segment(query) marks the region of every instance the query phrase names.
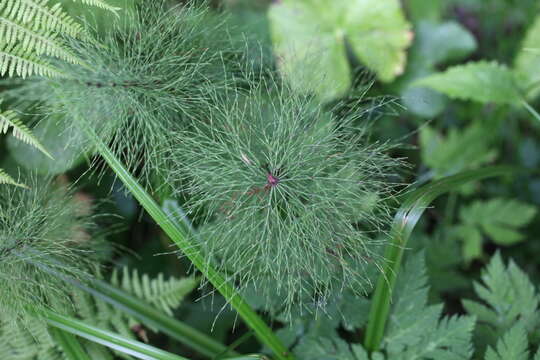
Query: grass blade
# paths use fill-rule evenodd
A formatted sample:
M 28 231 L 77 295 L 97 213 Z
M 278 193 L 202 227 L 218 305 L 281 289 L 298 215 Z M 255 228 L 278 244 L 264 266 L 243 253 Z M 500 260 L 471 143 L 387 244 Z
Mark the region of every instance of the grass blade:
M 50 327 L 49 332 L 52 336 L 61 349 L 68 360 L 91 360 L 84 350 L 80 343 L 75 336 L 70 333 L 64 331 L 54 327 Z
M 293 360 L 293 356 L 268 326 L 244 300 L 229 282 L 207 262 L 199 251 L 189 239 L 190 235 L 185 231 L 185 227 L 179 226 L 175 219 L 171 219 L 127 170 L 122 163 L 102 141 L 88 125 L 86 131 L 99 153 L 131 193 L 154 220 L 193 264 L 224 297 L 238 313 L 243 320 L 254 332 L 259 340 L 273 351 L 277 359 L 284 360 Z
M 140 359 L 149 360 L 187 360 L 186 358 L 164 351 L 143 343 L 130 339 L 125 338 L 119 335 L 87 324 L 81 321 L 55 313 L 49 310 L 39 310 L 39 313 L 47 322 L 51 326 L 100 344 Z
M 414 191 L 407 194 L 405 199 L 395 215 L 390 235 L 392 239 L 385 249 L 385 263 L 383 267 L 383 271 L 378 280 L 372 301 L 364 343 L 365 348 L 369 351 L 377 351 L 383 338 L 391 304 L 391 296 L 400 267 L 403 254 L 410 236 L 416 224 L 428 206 L 439 196 L 455 189 L 466 183 L 492 177 L 511 174 L 516 169 L 507 167 L 490 167 L 477 170 L 467 171 L 441 179 L 430 184 L 425 185 Z
M 130 294 L 103 281 L 96 280 L 91 282 L 91 287 L 76 282 L 75 285 L 85 291 L 90 293 L 97 298 L 114 306 L 129 314 L 143 323 L 147 325 L 155 328 L 186 345 L 199 353 L 208 357 L 213 358 L 221 354 L 229 356 L 238 356 L 239 354 L 229 350 L 226 346 L 214 340 L 205 334 L 179 321 L 172 317 L 161 312 Z

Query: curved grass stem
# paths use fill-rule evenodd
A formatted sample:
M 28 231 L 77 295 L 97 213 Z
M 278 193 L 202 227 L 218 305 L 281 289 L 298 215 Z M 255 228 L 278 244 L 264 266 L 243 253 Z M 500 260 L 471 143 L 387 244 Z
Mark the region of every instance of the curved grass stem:
M 117 334 L 86 324 L 85 322 L 61 315 L 49 310 L 42 309 L 37 311 L 40 316 L 45 319 L 49 326 L 54 327 L 61 330 L 84 338 L 91 341 L 108 347 L 112 349 L 135 357 L 140 359 L 151 360 L 187 360 L 186 358 L 164 351 L 138 341 L 126 338 Z
M 135 297 L 105 282 L 98 280 L 93 280 L 90 287 L 82 284 L 77 285 L 82 289 L 90 293 L 97 298 L 109 303 L 136 318 L 144 324 L 155 328 L 186 345 L 201 354 L 210 358 L 214 358 L 220 355 L 233 356 L 239 356 L 236 352 L 230 351 L 228 347 L 214 340 L 205 334 L 180 321 L 157 310 Z
M 141 205 L 193 264 L 224 297 L 238 313 L 247 325 L 252 329 L 259 340 L 273 351 L 276 358 L 282 360 L 293 360 L 293 356 L 268 326 L 246 302 L 227 280 L 209 264 L 189 238 L 190 234 L 186 233 L 185 227 L 180 227 L 175 220 L 171 219 L 129 172 L 123 164 L 88 125 L 85 129 L 98 152 Z
M 364 343 L 364 347 L 371 352 L 379 350 L 384 335 L 386 323 L 390 312 L 392 294 L 400 267 L 404 251 L 413 229 L 428 206 L 440 195 L 455 190 L 466 183 L 492 177 L 505 175 L 510 173 L 515 169 L 507 167 L 490 167 L 482 169 L 462 172 L 456 175 L 447 177 L 423 186 L 416 190 L 407 194 L 405 199 L 395 215 L 390 235 L 391 239 L 385 250 L 385 263 L 383 267 L 383 272 L 378 279 L 372 301 Z
M 54 339 L 61 349 L 68 360 L 91 360 L 84 350 L 82 346 L 75 336 L 70 333 L 55 327 L 51 326 L 48 331 Z

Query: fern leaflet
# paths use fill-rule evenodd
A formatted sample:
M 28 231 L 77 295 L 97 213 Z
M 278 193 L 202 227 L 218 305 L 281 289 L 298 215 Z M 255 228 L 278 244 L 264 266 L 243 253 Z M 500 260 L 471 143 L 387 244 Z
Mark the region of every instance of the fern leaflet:
M 50 154 L 40 143 L 33 135 L 31 131 L 27 126 L 23 124 L 21 120 L 17 118 L 16 114 L 12 110 L 8 110 L 3 112 L 0 111 L 0 134 L 6 134 L 11 127 L 13 136 L 19 140 L 36 148 L 51 159 L 54 159 Z
M 32 75 L 37 75 L 50 77 L 55 76 L 59 76 L 60 74 L 57 70 L 50 66 L 48 62 L 35 54 L 24 50 L 19 44 L 8 44 L 0 42 L 0 75 L 2 76 L 7 73 L 9 77 L 13 77 L 15 75 L 25 78 Z
M 0 185 L 5 184 L 17 186 L 26 188 L 28 187 L 23 184 L 21 184 L 17 182 L 8 174 L 1 168 L 0 169 Z
M 131 272 L 126 266 L 122 270 L 121 278 L 119 278 L 118 271 L 114 271 L 111 279 L 111 283 L 116 286 L 120 287 L 129 293 L 134 295 L 150 304 L 158 307 L 168 314 L 172 316 L 172 310 L 178 307 L 182 301 L 184 297 L 194 289 L 198 283 L 197 278 L 184 278 L 180 279 L 172 277 L 166 280 L 161 272 L 155 279 L 150 279 L 147 274 L 140 275 L 136 269 Z
M 112 6 L 106 3 L 105 1 L 101 0 L 80 0 L 82 3 L 87 5 L 94 6 L 110 11 L 116 13 L 120 8 Z M 72 0 L 75 1 L 79 1 L 77 0 Z
M 34 52 L 38 55 L 43 55 L 56 57 L 65 61 L 72 63 L 81 63 L 81 61 L 62 44 L 58 39 L 58 35 L 53 31 L 41 29 L 38 22 L 23 24 L 10 19 L 2 13 L 0 16 L 0 37 L 8 44 L 16 44 L 20 45 L 21 49 L 29 53 Z
M 46 6 L 49 0 L 8 0 L 0 4 L 0 14 L 11 20 L 21 24 L 34 24 L 41 29 L 65 34 L 74 37 L 80 37 L 84 32 L 82 26 L 74 21 L 67 13 L 63 12 L 60 2 L 50 7 Z

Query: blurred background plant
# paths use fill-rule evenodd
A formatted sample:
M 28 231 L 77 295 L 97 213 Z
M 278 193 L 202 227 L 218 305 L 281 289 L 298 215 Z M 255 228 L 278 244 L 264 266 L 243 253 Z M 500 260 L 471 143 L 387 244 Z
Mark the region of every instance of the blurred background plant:
M 67 191 L 45 191 L 53 200 L 43 200 L 43 184 L 26 170 L 76 183 L 87 199 L 109 199 L 96 202 L 89 210 L 108 245 L 92 251 L 99 253 L 98 270 L 65 267 L 70 283 L 46 276 L 72 307 L 62 315 L 192 359 L 239 356 L 239 353 L 260 353 L 285 359 L 532 359 L 539 342 L 538 290 L 540 248 L 535 237 L 540 231 L 540 5 L 534 0 L 213 0 L 204 12 L 211 20 L 172 13 L 133 17 L 136 1 L 5 0 L 0 4 L 0 230 L 30 239 L 51 240 L 51 233 L 25 235 L 25 219 L 51 224 L 48 231 L 75 213 L 64 199 Z M 272 130 L 263 125 L 266 117 L 294 123 L 279 115 L 282 107 L 320 111 L 337 124 L 347 124 L 348 115 L 356 115 L 354 135 L 337 135 L 344 145 L 359 135 L 377 152 L 376 144 L 402 143 L 384 148 L 392 167 L 405 157 L 411 165 L 400 181 L 414 187 L 468 171 L 479 171 L 491 165 L 513 165 L 512 176 L 465 183 L 456 180 L 447 193 L 425 210 L 406 246 L 404 266 L 398 275 L 381 341 L 369 341 L 375 316 L 369 296 L 380 274 L 373 260 L 381 258 L 388 230 L 368 238 L 374 246 L 362 271 L 365 290 L 343 288 L 308 300 L 307 308 L 278 312 L 269 305 L 277 278 L 290 274 L 287 261 L 278 261 L 270 281 L 257 287 L 257 280 L 241 291 L 248 304 L 266 321 L 293 355 L 272 353 L 275 340 L 262 341 L 257 330 L 238 321 L 226 298 L 206 287 L 197 287 L 201 279 L 190 277 L 194 264 L 176 253 L 163 230 L 153 220 L 107 166 L 81 126 L 80 116 L 90 123 L 181 228 L 189 216 L 194 229 L 228 235 L 210 244 L 209 253 L 223 252 L 236 258 L 217 267 L 239 283 L 255 273 L 260 280 L 272 258 L 268 253 L 250 258 L 250 241 L 268 241 L 273 233 L 256 240 L 257 230 L 230 222 L 205 224 L 225 216 L 221 209 L 239 187 L 261 177 L 262 197 L 295 165 L 279 159 L 282 148 L 294 154 L 294 144 L 274 142 L 270 134 L 258 143 L 248 143 L 232 162 L 230 150 L 218 148 Z M 5 320 L 0 323 L 0 354 L 8 354 L 6 359 L 55 359 L 70 354 L 65 334 L 56 330 L 50 316 L 47 323 L 33 317 L 15 324 Z M 255 118 L 249 127 L 230 128 L 220 135 L 207 110 L 229 100 L 226 89 L 236 88 L 244 99 L 253 96 L 252 82 L 268 81 L 275 69 L 293 95 L 266 94 L 268 99 L 243 100 L 228 108 L 236 117 Z M 110 351 L 92 341 L 80 340 L 78 346 L 90 359 L 129 357 L 119 346 Z M 72 261 L 72 244 L 30 242 L 46 253 L 61 253 Z M 159 44 L 160 30 L 190 25 L 192 38 L 185 38 L 186 28 Z M 165 182 L 172 174 L 160 172 L 177 151 L 175 186 Z M 323 126 L 311 139 L 306 133 L 298 141 L 313 141 L 336 129 Z M 28 299 L 29 287 L 14 288 L 15 299 Z M 200 43 L 202 52 L 183 54 L 182 49 Z M 360 213 L 372 216 L 369 198 Z M 306 272 L 310 257 L 296 258 Z M 382 204 L 383 212 L 404 203 Z M 253 203 L 232 211 L 254 211 Z M 301 233 L 316 232 L 315 221 Z M 175 358 L 152 351 L 153 358 Z M 346 224 L 350 208 L 339 217 Z M 336 194 L 336 201 L 355 191 Z M 265 115 L 249 107 L 269 109 Z M 21 211 L 31 211 L 33 215 L 12 215 Z

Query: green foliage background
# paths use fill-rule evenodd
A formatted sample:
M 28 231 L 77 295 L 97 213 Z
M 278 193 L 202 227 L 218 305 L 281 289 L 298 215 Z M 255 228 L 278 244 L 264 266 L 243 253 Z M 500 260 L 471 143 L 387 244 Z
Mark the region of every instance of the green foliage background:
M 202 234 L 226 234 L 204 249 L 209 254 L 220 253 L 235 258 L 218 266 L 235 281 L 247 283 L 241 290 L 247 302 L 261 313 L 298 360 L 499 359 L 539 359 L 540 216 L 540 118 L 535 109 L 540 109 L 540 5 L 534 0 L 358 0 L 354 1 L 282 0 L 214 0 L 208 13 L 185 24 L 174 14 L 161 18 L 152 12 L 136 21 L 129 17 L 137 2 L 105 1 L 121 9 L 116 15 L 107 9 L 87 7 L 84 1 L 63 1 L 63 31 L 74 38 L 87 36 L 78 23 L 93 26 L 103 41 L 81 44 L 71 38 L 69 45 L 47 48 L 8 44 L 23 39 L 14 34 L 0 40 L 0 55 L 6 50 L 36 59 L 36 68 L 5 67 L 0 85 L 0 132 L 12 134 L 0 137 L 0 187 L 29 185 L 31 190 L 0 188 L 0 241 L 38 216 L 29 212 L 13 223 L 8 216 L 22 211 L 14 191 L 37 191 L 23 176 L 27 171 L 56 177 L 61 183 L 77 183 L 76 195 L 91 203 L 97 238 L 108 240 L 101 247 L 100 269 L 88 271 L 242 354 L 271 354 L 236 317 L 222 296 L 191 276 L 193 264 L 170 248 L 168 239 L 98 157 L 81 130 L 81 116 L 91 123 L 156 198 L 186 205 L 187 215 Z M 333 153 L 335 136 L 344 152 L 360 138 L 368 143 L 364 151 L 348 152 L 357 161 L 385 161 L 385 168 L 374 164 L 367 173 L 399 174 L 392 183 L 420 185 L 465 171 L 496 165 L 512 165 L 513 176 L 466 184 L 438 199 L 423 215 L 406 247 L 404 264 L 399 274 L 381 348 L 371 353 L 362 345 L 371 304 L 369 297 L 378 278 L 383 246 L 371 247 L 361 269 L 343 268 L 349 289 L 330 286 L 339 276 L 324 271 L 336 264 L 322 256 L 321 266 L 304 252 L 253 246 L 279 238 L 288 239 L 286 215 L 276 225 L 241 214 L 257 209 L 247 198 L 245 207 L 224 214 L 222 208 L 239 188 L 250 187 L 254 179 L 268 174 L 307 161 L 293 176 L 304 177 L 320 170 L 315 153 L 304 154 L 292 142 L 280 143 L 264 132 L 296 131 L 295 140 L 326 145 Z M 78 290 L 67 291 L 73 317 L 195 360 L 208 357 L 121 310 Z M 351 218 L 358 215 L 378 228 L 386 226 L 397 204 L 385 200 L 385 185 L 375 177 L 366 178 L 366 194 L 346 189 L 351 174 L 344 170 L 339 180 L 325 188 L 334 195 L 332 206 L 341 210 L 338 224 L 323 231 L 351 234 L 359 230 Z M 41 322 L 0 318 L 0 355 L 7 359 L 61 359 L 62 353 L 54 334 Z M 277 81 L 261 69 L 272 69 L 281 75 L 287 94 L 263 93 L 247 107 L 243 96 L 213 119 L 206 110 L 230 100 L 232 86 L 248 90 L 250 81 Z M 345 127 L 362 129 L 350 137 L 321 124 L 298 130 L 280 126 L 303 112 L 310 114 L 328 110 Z M 288 295 L 305 290 L 286 276 L 309 271 L 314 266 L 310 279 L 323 296 L 306 300 L 297 309 Z M 308 241 L 320 232 L 315 219 L 309 217 L 299 228 L 298 244 L 315 252 L 339 245 Z M 84 340 L 82 346 L 92 359 L 112 359 L 127 356 Z M 46 216 L 57 210 L 56 228 L 66 232 L 70 208 L 48 204 Z M 63 78 L 15 79 L 10 75 L 51 75 L 57 71 L 80 80 L 67 86 Z M 238 125 L 223 136 L 212 127 L 221 122 L 240 123 L 244 118 L 257 119 L 247 128 Z M 163 39 L 164 54 L 151 53 L 139 63 L 136 55 L 151 46 L 153 39 Z M 33 287 L 15 289 L 16 306 L 23 306 Z M 123 38 L 112 35 L 115 21 L 133 31 Z M 298 255 L 295 268 L 274 253 L 282 251 Z M 203 51 L 195 57 L 181 50 L 195 41 Z M 179 24 L 190 37 L 160 33 Z M 240 213 L 240 217 L 213 227 L 206 223 Z M 374 238 L 360 238 L 371 244 L 385 244 L 385 231 Z M 302 200 L 286 210 L 300 213 L 310 204 Z M 231 157 L 230 145 L 250 144 Z M 166 85 L 151 93 L 138 84 Z M 224 53 L 212 51 L 229 42 L 236 45 Z M 338 207 L 347 198 L 357 200 L 356 207 Z M 112 123 L 94 108 L 98 103 L 116 123 Z M 279 150 L 297 152 L 284 162 Z M 346 167 L 338 160 L 325 164 L 333 169 Z M 58 26 L 44 20 L 44 34 Z M 34 241 L 39 250 L 61 251 Z M 102 69 L 98 78 L 83 64 Z M 347 253 L 356 259 L 360 251 L 352 245 Z M 55 110 L 40 116 L 41 104 Z M 168 173 L 161 172 L 164 163 L 177 169 Z M 22 197 L 35 208 L 31 192 Z M 11 257 L 0 266 L 18 266 Z M 322 210 L 319 219 L 333 218 Z M 102 83 L 115 84 L 103 92 Z M 232 32 L 219 32 L 225 24 Z M 271 204 L 280 208 L 280 197 Z M 197 126 L 202 117 L 210 122 Z M 75 273 L 72 262 L 66 272 Z

